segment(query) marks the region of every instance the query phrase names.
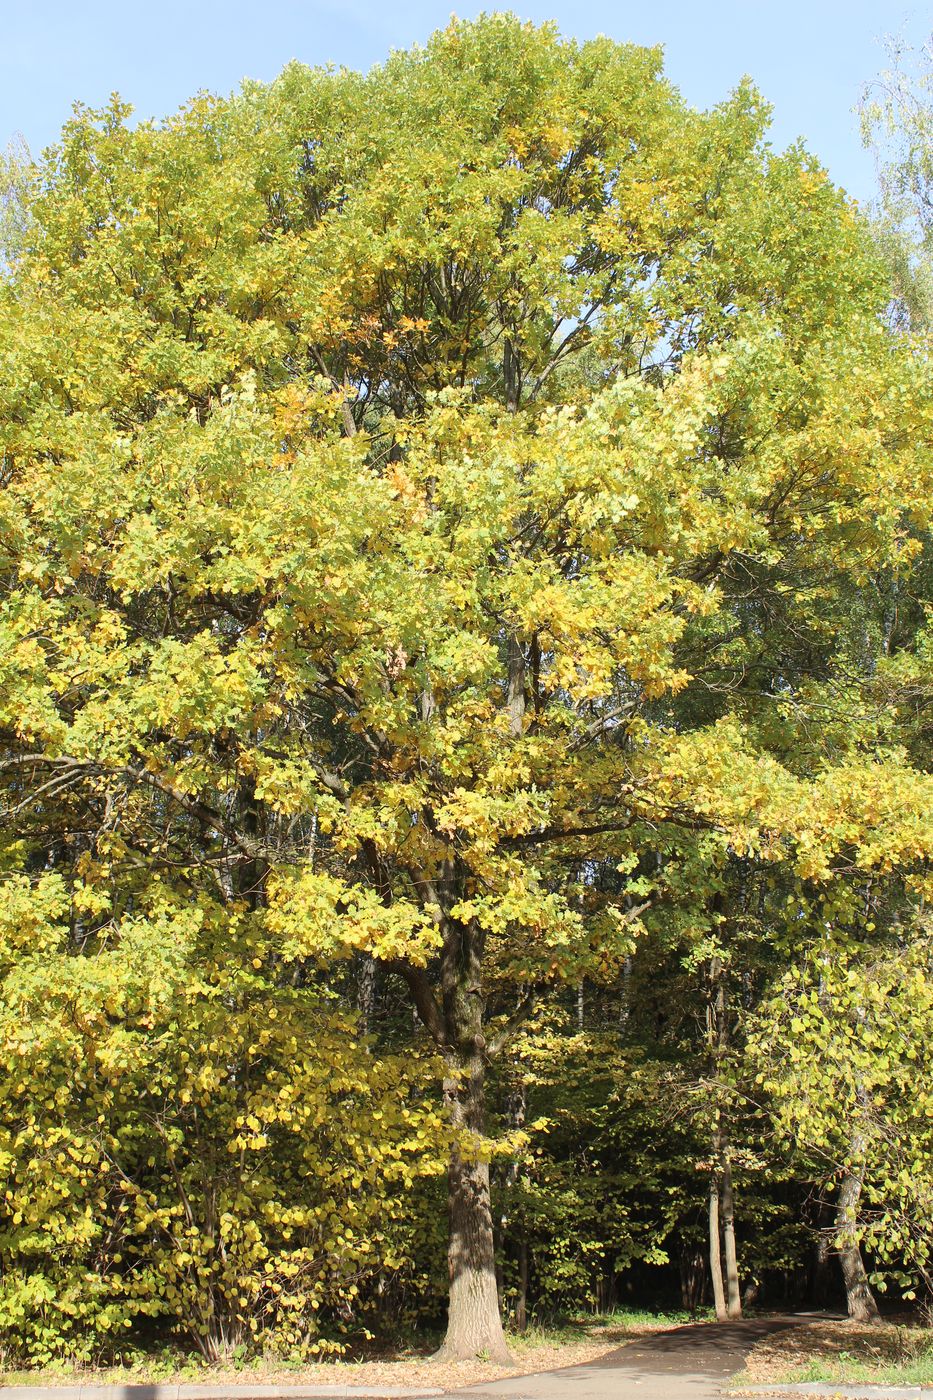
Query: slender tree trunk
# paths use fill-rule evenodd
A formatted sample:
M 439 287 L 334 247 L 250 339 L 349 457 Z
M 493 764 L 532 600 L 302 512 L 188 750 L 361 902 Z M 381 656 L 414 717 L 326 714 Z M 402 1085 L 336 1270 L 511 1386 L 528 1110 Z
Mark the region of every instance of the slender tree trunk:
M 715 1311 L 717 1321 L 726 1321 L 727 1312 L 722 1269 L 720 1233 L 720 1209 L 719 1182 L 714 1171 L 710 1181 L 709 1206 L 709 1247 L 710 1269 Z
M 514 1242 L 513 1251 L 517 1267 L 517 1287 L 513 1315 L 513 1325 L 516 1331 L 523 1332 L 527 1327 L 527 1302 L 529 1271 L 529 1252 L 526 1231 L 526 1223 L 522 1215 L 515 1216 L 514 1208 L 509 1215 L 510 1208 L 514 1207 L 514 1199 L 520 1176 L 520 1163 L 517 1158 L 509 1162 L 505 1175 L 505 1207 L 500 1218 L 500 1236 L 504 1253 L 511 1235 Z M 520 1078 L 512 1087 L 506 1100 L 506 1118 L 510 1130 L 521 1129 L 525 1123 L 527 1105 L 525 1083 Z
M 513 738 L 520 738 L 523 732 L 526 703 L 525 688 L 525 658 L 523 646 L 519 638 L 510 635 L 508 646 L 508 665 L 507 700 L 509 715 L 510 732 Z
M 624 1036 L 627 1030 L 631 1012 L 631 991 L 632 969 L 633 964 L 631 955 L 627 955 L 624 960 L 621 980 L 620 991 L 619 1028 L 620 1035 Z
M 810 1301 L 816 1308 L 825 1308 L 829 1293 L 829 1284 L 830 1236 L 821 1229 L 814 1243 L 809 1289 Z
M 865 1139 L 857 1119 L 853 1125 L 849 1146 L 849 1165 L 843 1174 L 838 1193 L 836 1215 L 836 1242 L 846 1294 L 848 1315 L 852 1320 L 865 1324 L 880 1322 L 880 1312 L 869 1282 L 860 1250 L 857 1227 L 858 1211 L 862 1188 L 862 1175 L 857 1165 L 865 1160 Z M 867 1095 L 863 1085 L 859 1080 L 856 1090 L 859 1109 L 863 1112 L 867 1107 Z M 857 1020 L 861 1027 L 865 1014 L 863 1008 L 857 1008 Z M 866 893 L 866 915 L 871 911 Z
M 836 1216 L 836 1238 L 847 1299 L 848 1316 L 855 1321 L 865 1324 L 880 1322 L 880 1312 L 869 1282 L 860 1251 L 856 1229 L 857 1210 L 862 1188 L 861 1178 L 851 1169 L 844 1175 L 839 1191 Z
M 727 1300 L 727 1314 L 730 1319 L 742 1317 L 742 1304 L 739 1283 L 734 1222 L 734 1206 L 731 1165 L 727 1152 L 723 1151 L 721 1176 L 722 1190 L 722 1210 L 724 1254 Z
M 524 1332 L 527 1327 L 527 1309 L 529 1274 L 529 1252 L 527 1240 L 523 1235 L 517 1246 L 518 1280 L 514 1316 L 514 1325 L 517 1332 Z
M 716 1101 L 712 1141 L 712 1169 L 710 1191 L 710 1255 L 717 1320 L 739 1318 L 742 1314 L 735 1235 L 733 1180 L 726 1133 L 724 1129 L 721 1102 Z M 711 959 L 707 1002 L 707 1028 L 709 1052 L 717 1087 L 722 1083 L 722 1066 L 729 1049 L 729 1031 L 725 971 L 721 958 L 717 955 Z M 722 1249 L 719 1237 L 720 1220 L 722 1229 Z M 725 1288 L 723 1282 L 723 1261 L 725 1266 Z

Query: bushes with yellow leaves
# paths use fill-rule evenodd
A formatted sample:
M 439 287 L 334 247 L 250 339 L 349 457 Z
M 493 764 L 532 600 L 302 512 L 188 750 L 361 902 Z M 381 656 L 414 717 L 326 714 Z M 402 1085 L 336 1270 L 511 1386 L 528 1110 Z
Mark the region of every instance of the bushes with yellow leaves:
M 404 1266 L 393 1221 L 404 1218 L 406 1195 L 417 1177 L 442 1169 L 443 1145 L 431 1063 L 373 1054 L 347 1015 L 300 966 L 284 964 L 263 946 L 257 919 L 223 912 L 206 900 L 184 905 L 156 886 L 131 913 L 86 932 L 77 903 L 59 875 L 15 876 L 0 883 L 0 1055 L 8 1070 L 0 1082 L 0 1329 L 19 1358 L 34 1363 L 63 1355 L 82 1360 L 117 1352 L 147 1318 L 186 1335 L 211 1360 L 246 1342 L 297 1355 L 327 1350 L 357 1311 L 359 1294 L 378 1275 L 389 1277 Z

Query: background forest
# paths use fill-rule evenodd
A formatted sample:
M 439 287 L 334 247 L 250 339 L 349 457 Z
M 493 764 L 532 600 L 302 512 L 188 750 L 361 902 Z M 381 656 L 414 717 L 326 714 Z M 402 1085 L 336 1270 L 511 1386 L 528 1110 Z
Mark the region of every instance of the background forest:
M 865 128 L 879 155 L 883 194 L 872 219 L 848 202 L 804 149 L 771 150 L 765 105 L 750 84 L 700 114 L 664 80 L 659 52 L 598 40 L 582 45 L 496 14 L 448 29 L 366 75 L 296 66 L 227 100 L 201 96 L 166 122 L 133 124 L 126 106 L 79 112 L 41 162 L 7 161 L 0 336 L 0 1334 L 9 1360 L 114 1357 L 176 1336 L 211 1360 L 252 1350 L 303 1358 L 377 1335 L 447 1330 L 445 1356 L 502 1353 L 502 1325 L 631 1302 L 698 1309 L 845 1304 L 855 1318 L 933 1295 L 933 878 L 931 539 L 933 388 L 928 354 L 931 145 L 928 75 L 897 68 L 866 98 Z

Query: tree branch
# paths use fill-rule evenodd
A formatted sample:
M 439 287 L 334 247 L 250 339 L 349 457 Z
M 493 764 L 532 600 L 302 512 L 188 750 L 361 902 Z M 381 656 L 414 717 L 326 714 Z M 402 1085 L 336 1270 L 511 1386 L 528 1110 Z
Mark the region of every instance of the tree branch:
M 414 967 L 399 959 L 380 960 L 387 970 L 397 973 L 406 982 L 420 1020 L 435 1042 L 441 1048 L 448 1048 L 448 1042 L 443 1015 L 426 974 L 422 969 Z
M 513 1034 L 528 1017 L 536 1004 L 537 998 L 537 989 L 532 987 L 525 995 L 513 1012 L 509 1015 L 497 1034 L 487 1044 L 486 1054 L 489 1059 L 494 1059 L 499 1055 Z

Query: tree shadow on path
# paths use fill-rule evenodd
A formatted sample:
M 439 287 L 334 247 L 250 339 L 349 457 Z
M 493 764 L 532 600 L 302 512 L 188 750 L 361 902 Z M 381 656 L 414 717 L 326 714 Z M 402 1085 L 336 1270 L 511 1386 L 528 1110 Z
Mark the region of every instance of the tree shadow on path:
M 671 1373 L 699 1373 L 713 1375 L 730 1375 L 741 1367 L 747 1354 L 758 1341 L 767 1336 L 799 1325 L 807 1319 L 786 1315 L 776 1317 L 745 1319 L 721 1323 L 691 1324 L 642 1337 L 592 1362 L 587 1363 L 590 1367 Z

